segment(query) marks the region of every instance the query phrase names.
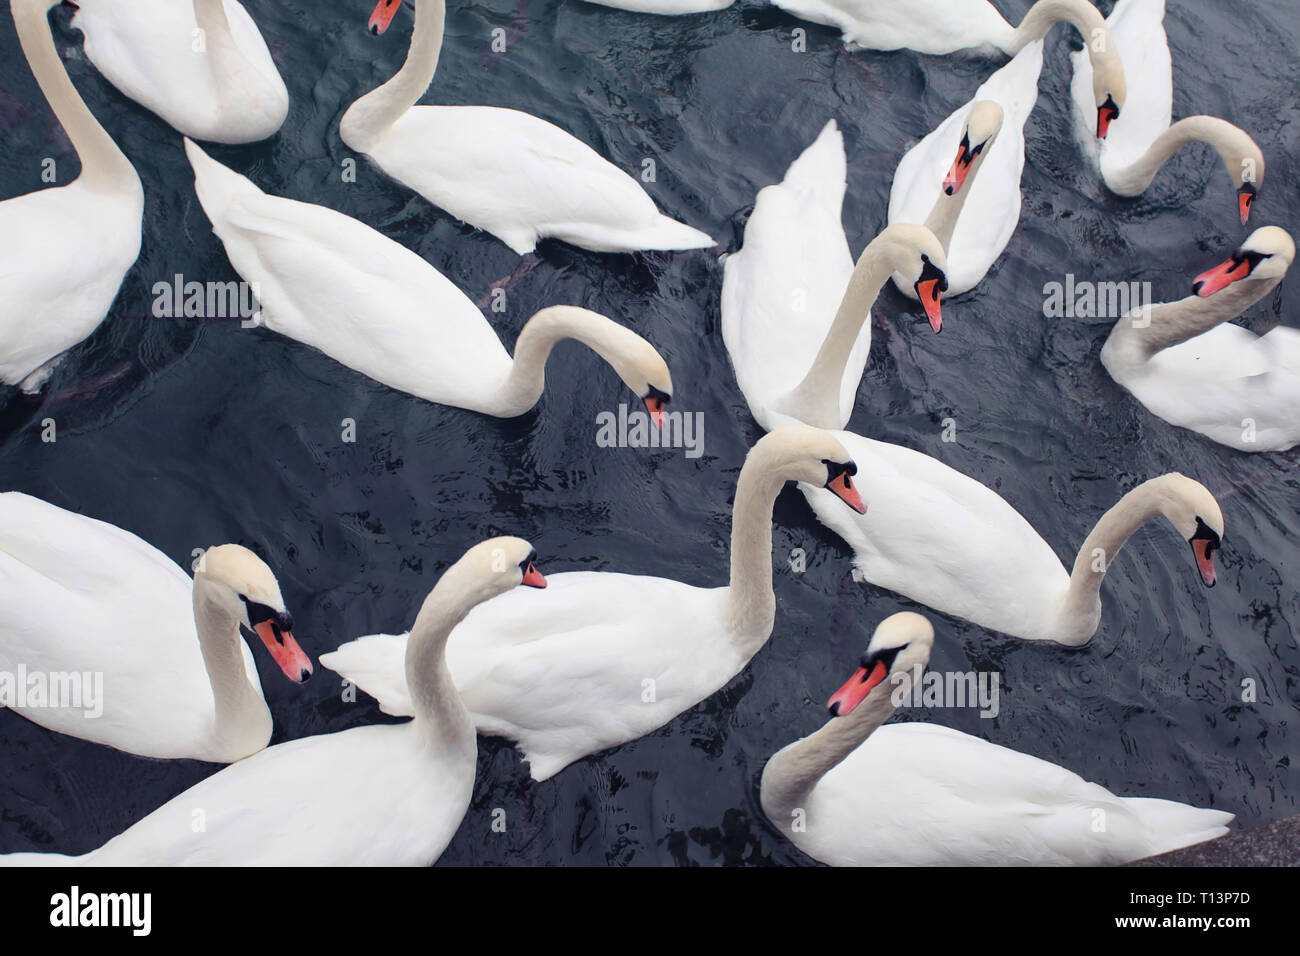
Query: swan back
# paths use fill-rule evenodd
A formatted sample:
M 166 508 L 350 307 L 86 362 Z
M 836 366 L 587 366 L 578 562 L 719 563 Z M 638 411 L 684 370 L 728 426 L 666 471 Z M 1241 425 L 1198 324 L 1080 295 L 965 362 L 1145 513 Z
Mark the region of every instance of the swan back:
M 846 186 L 846 161 L 842 135 L 834 120 L 829 120 L 814 142 L 791 164 L 782 182 L 761 189 L 745 227 L 742 248 L 726 258 L 721 299 L 722 334 L 741 390 L 755 419 L 768 430 L 789 419 L 774 408 L 808 371 L 831 324 L 855 266 L 840 218 Z M 864 322 L 846 365 L 839 393 L 842 421 L 848 421 L 870 350 L 871 322 Z

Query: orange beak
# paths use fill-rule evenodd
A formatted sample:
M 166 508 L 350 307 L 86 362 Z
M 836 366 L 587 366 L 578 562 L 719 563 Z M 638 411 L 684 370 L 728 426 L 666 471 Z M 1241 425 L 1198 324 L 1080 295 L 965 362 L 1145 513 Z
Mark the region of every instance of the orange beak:
M 1257 191 L 1253 183 L 1246 182 L 1238 189 L 1240 218 L 1243 225 L 1247 224 L 1252 205 L 1257 195 Z
M 543 575 L 535 568 L 534 564 L 530 561 L 528 564 L 523 576 L 522 585 L 534 588 L 543 589 L 547 587 L 547 582 Z
M 1203 583 L 1208 587 L 1213 587 L 1218 579 L 1213 559 L 1214 542 L 1203 538 L 1194 538 L 1190 542 Z
M 1098 109 L 1097 137 L 1104 140 L 1108 133 L 1110 124 L 1119 117 L 1120 113 L 1119 107 L 1114 102 L 1113 97 L 1108 95 L 1107 100 Z
M 852 485 L 849 473 L 846 469 L 824 486 L 851 507 L 857 513 L 866 514 L 867 508 L 856 488 Z
M 275 662 L 289 679 L 297 683 L 302 683 L 309 679 L 314 671 L 311 662 L 290 631 L 280 629 L 273 620 L 267 620 L 253 625 L 253 629 L 261 639 Z
M 942 328 L 942 318 L 940 301 L 941 281 L 937 279 L 924 279 L 916 284 L 916 291 L 932 328 L 937 334 Z
M 950 196 L 962 188 L 973 165 L 974 160 L 982 150 L 985 144 L 981 144 L 972 150 L 969 141 L 969 133 L 965 133 L 963 137 L 952 165 L 943 182 L 943 189 L 946 195 Z
M 1200 297 L 1207 297 L 1250 274 L 1251 269 L 1246 259 L 1234 257 L 1197 276 L 1193 284 L 1193 293 Z
M 381 35 L 388 29 L 401 4 L 401 0 L 379 0 L 369 20 L 368 29 L 373 35 Z
M 942 187 L 945 194 L 950 196 L 962 188 L 969 172 L 972 163 L 966 158 L 965 149 L 959 149 L 958 154 L 943 181 Z
M 664 400 L 656 396 L 652 395 L 644 398 L 643 400 L 651 419 L 657 428 L 662 429 L 664 421 Z
M 837 691 L 828 701 L 828 709 L 832 717 L 847 716 L 866 698 L 871 691 L 884 680 L 888 673 L 888 669 L 882 660 L 877 660 L 870 671 L 865 667 L 859 667 L 850 680 Z

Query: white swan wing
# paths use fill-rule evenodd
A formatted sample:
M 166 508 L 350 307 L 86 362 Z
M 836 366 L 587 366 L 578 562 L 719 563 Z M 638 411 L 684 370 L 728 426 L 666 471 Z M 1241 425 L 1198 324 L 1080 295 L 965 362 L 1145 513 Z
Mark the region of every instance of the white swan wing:
M 64 696 L 60 706 L 14 707 L 18 712 L 49 729 L 143 755 L 162 758 L 201 757 L 214 729 L 212 693 L 194 625 L 191 578 L 165 555 L 129 532 L 14 491 L 0 495 L 0 611 L 4 624 L 0 645 L 0 672 L 42 675 L 80 683 L 81 700 Z M 241 642 L 247 675 L 253 688 L 261 688 L 250 650 Z M 88 700 L 94 693 L 94 675 L 103 675 L 97 703 Z
M 982 84 L 972 98 L 905 154 L 896 171 L 890 194 L 889 222 L 925 223 L 940 193 L 943 180 L 956 155 L 967 116 L 974 103 L 984 100 L 997 102 L 1003 110 L 1003 125 L 969 186 L 970 191 L 953 232 L 948 251 L 948 296 L 958 295 L 976 286 L 1003 252 L 1018 226 L 1021 204 L 1021 180 L 1024 164 L 1024 126 L 1036 103 L 1042 63 L 1042 40 L 1031 44 Z M 903 294 L 916 299 L 915 289 L 896 281 Z
M 961 732 L 926 723 L 896 723 L 879 729 L 817 784 L 807 803 L 807 834 L 809 855 L 841 865 L 1101 865 L 1121 863 L 1222 835 L 1234 815 L 1161 800 L 1122 798 L 1062 767 Z
M 259 29 L 238 0 L 224 0 L 229 36 L 214 39 L 201 34 L 192 3 L 169 0 L 85 0 L 71 22 L 83 31 L 86 56 L 120 92 L 146 107 L 183 134 L 199 139 L 229 143 L 255 142 L 276 133 L 288 113 L 288 93 Z M 237 62 L 215 52 L 215 44 L 232 43 Z
M 1010 39 L 1012 28 L 987 0 L 970 0 L 957 4 L 950 0 L 779 0 L 776 5 L 805 20 L 839 28 L 843 34 L 843 42 L 851 49 L 893 50 L 903 48 L 929 54 L 949 54 L 961 49 L 1000 46 Z
M 44 189 L 0 202 L 0 379 L 14 386 L 43 364 L 85 339 L 97 327 L 111 308 L 124 277 L 139 255 L 144 193 L 131 196 L 90 189 L 78 180 L 67 186 Z
M 1163 350 L 1141 364 L 1109 363 L 1108 372 L 1154 414 L 1177 426 L 1190 429 L 1238 450 L 1255 452 L 1285 450 L 1300 442 L 1300 330 L 1278 326 L 1262 337 L 1233 323 L 1224 323 L 1182 343 Z
M 267 195 L 242 176 L 212 160 L 191 142 L 187 142 L 200 199 L 237 272 L 254 287 L 268 327 L 316 348 L 344 364 L 389 386 L 433 401 L 475 409 L 485 407 L 508 375 L 512 361 L 482 314 L 454 284 L 416 254 L 355 219 L 318 205 Z
M 745 665 L 723 634 L 724 589 L 700 589 L 667 579 L 602 572 L 571 572 L 549 575 L 545 593 L 518 589 L 477 606 L 450 635 L 447 662 L 463 699 L 480 731 L 513 739 L 524 753 L 534 779 L 545 779 L 577 759 L 650 733 L 722 686 Z M 378 636 L 352 642 L 320 660 L 378 698 L 385 712 L 400 714 L 411 710 L 404 672 L 406 635 Z
M 782 182 L 762 188 L 745 228 L 742 248 L 726 258 L 721 299 L 721 330 L 741 389 L 755 418 L 768 430 L 783 422 L 779 401 L 807 374 L 831 325 L 855 266 L 841 220 L 846 183 L 846 162 L 842 135 L 833 119 L 789 168 Z M 845 423 L 851 415 L 858 384 L 870 352 L 871 318 L 867 317 L 847 364 L 841 391 L 841 419 Z
M 376 699 L 382 711 L 393 716 L 414 716 L 414 709 L 405 675 L 405 654 L 410 632 L 397 635 L 381 634 L 364 636 L 343 644 L 334 651 L 320 655 L 319 662 L 325 667 L 336 672 L 344 679 Z
M 444 850 L 464 814 L 472 791 L 474 765 L 431 758 L 413 724 L 397 726 L 370 726 L 295 740 L 265 749 L 212 775 L 159 808 L 79 862 L 97 865 L 304 865 L 309 866 L 428 865 Z
M 1121 115 L 1111 124 L 1106 139 L 1100 143 L 1096 139 L 1097 107 L 1093 90 L 1093 70 L 1085 49 L 1072 53 L 1071 98 L 1077 138 L 1087 154 L 1099 163 L 1104 178 L 1113 190 L 1128 195 L 1129 191 L 1123 181 L 1123 171 L 1143 156 L 1155 140 L 1170 126 L 1172 115 L 1172 73 L 1170 52 L 1163 24 L 1166 0 L 1119 0 L 1106 21 L 1109 33 L 1122 62 L 1127 93 Z
M 800 485 L 820 521 L 840 535 L 853 548 L 855 565 L 868 582 L 897 592 L 930 607 L 1003 632 L 1031 638 L 1051 638 L 1056 607 L 1068 587 L 1068 575 L 1057 556 L 1023 516 L 993 490 L 922 453 L 847 432 L 834 432 L 859 467 L 854 481 L 868 509 L 865 515 L 855 514 L 828 490 Z
M 662 15 L 677 15 L 716 11 L 731 6 L 734 0 L 585 0 L 588 2 L 603 6 L 634 12 Z
M 550 123 L 518 110 L 472 106 L 415 106 L 400 117 L 378 142 L 366 145 L 365 151 L 390 175 L 464 221 L 495 235 L 520 254 L 530 252 L 540 238 L 553 237 L 597 252 L 707 248 L 715 244 L 709 236 L 661 214 L 651 199 L 634 179 L 573 136 Z

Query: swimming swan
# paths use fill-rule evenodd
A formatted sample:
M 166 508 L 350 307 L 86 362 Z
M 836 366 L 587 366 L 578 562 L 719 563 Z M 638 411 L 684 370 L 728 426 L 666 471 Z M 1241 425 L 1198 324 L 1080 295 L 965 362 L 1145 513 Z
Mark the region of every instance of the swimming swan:
M 737 483 L 732 530 L 730 584 L 706 589 L 665 578 L 606 572 L 571 572 L 552 575 L 545 603 L 512 595 L 475 610 L 452 635 L 447 652 L 451 674 L 480 732 L 516 741 L 536 780 L 547 779 L 578 759 L 644 736 L 719 690 L 745 667 L 772 634 L 776 599 L 772 587 L 772 509 L 786 480 L 813 482 L 858 512 L 865 508 L 850 479 L 857 467 L 826 432 L 792 424 L 765 436 L 750 450 Z M 322 663 L 377 698 L 384 713 L 410 714 L 412 706 L 401 664 L 409 640 L 406 635 L 373 635 L 350 642 L 321 658 Z
M 821 729 L 777 752 L 763 768 L 760 803 L 771 822 L 806 855 L 833 866 L 898 866 L 1115 865 L 1222 836 L 1233 814 L 1160 799 L 1120 797 L 1055 764 L 943 726 L 918 722 L 883 724 L 908 697 L 929 660 L 934 633 L 929 621 L 919 614 L 904 612 L 887 617 L 877 628 L 854 674 L 829 700 L 830 719 Z
M 140 250 L 144 195 L 136 170 L 85 105 L 63 68 L 48 22 L 48 11 L 59 0 L 11 0 L 10 7 L 22 50 L 42 92 L 72 144 L 81 163 L 81 173 L 67 185 L 42 189 L 0 203 L 0 380 L 32 393 L 40 388 L 63 353 L 90 335 L 105 317 Z
M 198 196 L 236 271 L 255 288 L 261 307 L 260 318 L 267 327 L 320 350 L 337 361 L 388 386 L 430 401 L 504 418 L 522 415 L 542 396 L 546 360 L 557 342 L 571 337 L 594 349 L 645 403 L 657 425 L 672 388 L 667 365 L 649 342 L 597 312 L 570 306 L 550 306 L 531 317 L 520 332 L 512 358 L 478 308 L 460 290 L 420 256 L 355 219 L 326 207 L 265 194 L 245 177 L 216 162 L 191 141 L 186 141 Z
M 1295 245 L 1289 233 L 1271 225 L 1254 231 L 1228 260 L 1196 277 L 1192 296 L 1176 301 L 1157 304 L 1118 320 L 1102 348 L 1100 358 L 1110 375 L 1157 416 L 1241 451 L 1256 452 L 1286 450 L 1300 443 L 1300 330 L 1279 325 L 1261 336 L 1229 321 L 1271 293 L 1283 279 L 1295 257 Z
M 284 674 L 295 683 L 307 680 L 313 667 L 293 637 L 291 620 L 272 571 L 248 549 L 232 544 L 209 548 L 202 554 L 192 579 L 163 553 L 127 531 L 14 491 L 0 496 L 0 674 L 40 676 L 49 684 L 56 675 L 102 675 L 100 700 L 91 702 L 83 685 L 80 700 L 46 701 L 26 707 L 4 700 L 13 711 L 48 729 L 146 757 L 230 763 L 268 746 L 273 720 L 264 699 L 253 656 L 239 632 L 256 633 Z
M 637 181 L 576 138 L 552 124 L 521 111 L 494 107 L 415 105 L 433 80 L 443 39 L 446 0 L 415 0 L 415 26 L 406 62 L 392 79 L 354 102 L 341 119 L 340 135 L 347 146 L 370 157 L 384 172 L 458 218 L 497 237 L 518 254 L 530 253 L 540 239 L 552 237 L 595 252 L 698 249 L 715 245 L 709 236 L 661 214 Z M 369 24 L 376 34 L 387 29 L 400 6 L 400 0 L 379 0 Z

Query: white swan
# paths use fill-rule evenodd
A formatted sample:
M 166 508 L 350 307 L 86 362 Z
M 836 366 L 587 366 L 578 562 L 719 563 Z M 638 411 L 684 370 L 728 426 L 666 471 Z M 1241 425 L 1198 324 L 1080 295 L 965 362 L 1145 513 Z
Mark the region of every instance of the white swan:
M 933 231 L 945 249 L 948 263 L 948 295 L 953 296 L 969 290 L 980 282 L 1005 249 L 1018 225 L 1022 200 L 1020 184 L 1024 165 L 1024 126 L 1036 102 L 1041 61 L 1041 44 L 1033 45 L 991 76 L 977 91 L 971 103 L 962 106 L 902 157 L 891 185 L 888 223 L 921 222 Z M 916 298 L 905 277 L 894 276 L 894 283 L 904 294 Z
M 370 157 L 384 172 L 463 221 L 495 235 L 518 254 L 530 253 L 541 238 L 553 237 L 592 251 L 681 250 L 712 247 L 711 237 L 661 214 L 639 183 L 579 140 L 556 126 L 521 111 L 491 107 L 415 105 L 433 80 L 443 36 L 446 0 L 415 0 L 415 26 L 406 63 L 392 79 L 353 103 L 341 120 L 340 135 L 347 146 Z M 369 23 L 376 34 L 386 30 L 400 6 L 400 0 L 380 0 Z
M 282 126 L 289 108 L 288 92 L 255 22 L 238 0 L 80 0 L 71 24 L 83 31 L 86 56 L 115 88 L 157 115 L 183 135 L 202 140 L 233 144 L 256 142 L 272 135 Z
M 38 389 L 63 353 L 92 333 L 108 313 L 125 275 L 139 255 L 144 192 L 134 168 L 86 106 L 64 70 L 48 24 L 47 12 L 59 0 L 11 0 L 10 6 L 22 49 L 42 92 L 73 145 L 81 163 L 81 174 L 68 185 L 38 190 L 0 203 L 0 377 L 6 385 L 20 385 L 29 392 Z
M 863 516 L 840 516 L 816 487 L 800 485 L 819 519 L 847 541 L 854 551 L 854 564 L 869 583 L 895 591 L 931 608 L 1016 637 L 1079 646 L 1092 638 L 1101 619 L 1100 587 L 1107 570 L 1131 535 L 1160 514 L 1190 543 L 1202 581 L 1212 587 L 1217 579 L 1213 559 L 1224 533 L 1224 519 L 1215 498 L 1198 482 L 1174 472 L 1140 483 L 1100 518 L 1080 548 L 1071 571 L 1066 570 L 1051 547 L 1015 509 L 990 488 L 917 451 L 844 432 L 833 432 L 860 466 L 859 486 L 873 508 Z
M 1079 140 L 1098 165 L 1107 188 L 1121 196 L 1138 196 L 1146 190 L 1164 163 L 1183 145 L 1205 141 L 1218 152 L 1237 191 L 1239 216 L 1244 225 L 1264 179 L 1264 157 L 1251 137 L 1235 125 L 1212 116 L 1190 116 L 1172 125 L 1172 74 L 1169 48 L 1163 25 L 1165 0 L 1119 0 L 1106 23 L 1123 65 L 1128 94 L 1124 117 L 1112 124 L 1109 136 L 1099 143 L 1090 135 L 1092 66 L 1082 51 L 1072 54 L 1074 72 L 1071 88 Z
M 742 248 L 726 258 L 721 296 L 721 329 L 739 384 L 757 421 L 769 430 L 784 422 L 802 421 L 822 427 L 842 427 L 850 417 L 871 344 L 870 307 L 893 272 L 898 271 L 922 294 L 924 308 L 935 331 L 941 328 L 940 296 L 947 287 L 947 264 L 941 243 L 925 227 L 903 224 L 889 226 L 867 246 L 854 267 L 840 219 L 845 185 L 845 162 L 841 135 L 832 119 L 810 147 L 791 165 L 782 183 L 762 188 L 745 228 Z M 834 383 L 835 387 L 819 388 L 819 383 Z
M 475 546 L 443 574 L 417 614 L 403 667 L 414 690 L 413 721 L 397 725 L 372 725 L 280 743 L 226 768 L 185 791 L 91 853 L 78 857 L 29 853 L 0 856 L 0 865 L 173 866 L 177 865 L 428 866 L 438 858 L 452 838 L 468 808 L 475 777 L 477 746 L 473 723 L 452 682 L 443 653 L 449 634 L 473 607 L 520 585 L 546 587 L 546 580 L 534 569 L 532 546 L 517 538 L 494 538 Z M 193 825 L 201 811 L 203 827 Z
M 273 573 L 255 554 L 235 544 L 205 550 L 192 580 L 166 556 L 136 536 L 114 526 L 64 510 L 22 493 L 0 493 L 0 674 L 11 676 L 8 707 L 43 727 L 142 756 L 232 762 L 264 748 L 272 735 L 272 718 L 264 700 L 253 657 L 240 635 L 240 627 L 255 631 L 285 675 L 298 683 L 310 677 L 312 665 L 291 634 L 292 624 Z M 76 698 L 53 700 L 53 686 L 60 681 Z M 30 700 L 28 690 L 46 687 L 46 699 Z M 101 674 L 103 686 L 85 685 Z
M 1014 56 L 1030 43 L 1043 38 L 1055 22 L 1069 22 L 1078 27 L 1086 42 L 1094 40 L 1096 27 L 1104 22 L 1098 10 L 1086 0 L 1038 0 L 1026 13 L 1019 26 L 1013 27 L 988 0 L 774 0 L 777 6 L 801 18 L 840 29 L 846 46 L 851 50 L 894 50 L 904 48 L 927 54 L 949 54 L 963 49 L 996 50 Z
M 765 764 L 759 798 L 765 814 L 797 848 L 815 859 L 835 866 L 1036 865 L 1115 865 L 1222 836 L 1234 815 L 1161 799 L 1120 797 L 1057 765 L 942 726 L 918 722 L 883 724 L 908 697 L 928 662 L 935 632 L 924 616 L 905 611 L 885 619 L 876 630 L 855 674 L 829 701 L 831 720 L 816 732 L 780 750 Z
M 1282 280 L 1295 257 L 1295 244 L 1287 231 L 1271 226 L 1258 229 L 1225 262 L 1195 278 L 1192 295 L 1179 301 L 1158 304 L 1118 321 L 1101 350 L 1101 361 L 1111 376 L 1158 416 L 1178 426 L 1191 429 L 1238 450 L 1258 452 L 1290 449 L 1300 442 L 1300 330 L 1279 325 L 1262 336 L 1229 322 L 1273 291 Z
M 1018 226 L 1021 206 L 1021 178 L 1025 160 L 1025 125 L 1036 103 L 1043 56 L 1042 36 L 1057 19 L 1070 20 L 1084 35 L 1085 51 L 1077 55 L 1090 65 L 1086 82 L 1076 72 L 1075 94 L 1085 106 L 1090 99 L 1098 137 L 1106 138 L 1110 124 L 1126 103 L 1126 76 L 1099 13 L 1081 0 L 1063 4 L 1037 3 L 1020 26 L 1027 41 L 1009 62 L 986 80 L 967 104 L 961 106 L 903 156 L 891 187 L 888 221 L 926 223 L 943 242 L 950 266 L 949 295 L 956 295 L 975 287 L 1002 253 Z M 904 277 L 895 276 L 895 283 L 903 293 L 915 297 Z
M 604 572 L 575 572 L 552 575 L 546 603 L 511 597 L 479 608 L 451 635 L 447 659 L 457 686 L 480 731 L 516 741 L 534 779 L 545 780 L 576 760 L 646 735 L 720 689 L 746 666 L 772 633 L 775 611 L 771 561 L 773 503 L 786 480 L 800 480 L 826 487 L 856 511 L 864 507 L 849 477 L 857 469 L 839 445 L 820 430 L 794 424 L 765 436 L 749 452 L 737 484 L 732 532 L 730 583 L 725 587 L 702 588 L 663 578 Z M 320 660 L 377 699 L 385 713 L 403 715 L 412 709 L 401 663 L 407 642 L 406 635 L 376 635 L 352 641 Z
M 646 403 L 655 421 L 671 394 L 671 380 L 664 360 L 646 340 L 598 313 L 570 306 L 552 306 L 537 313 L 523 327 L 511 358 L 478 308 L 460 290 L 420 256 L 355 219 L 325 207 L 265 194 L 247 179 L 210 158 L 194 142 L 186 140 L 198 196 L 236 271 L 256 289 L 266 327 L 316 348 L 345 365 L 391 387 L 432 401 L 500 417 L 519 416 L 536 404 L 543 390 L 545 362 L 553 346 L 562 339 L 574 338 L 595 350 Z

